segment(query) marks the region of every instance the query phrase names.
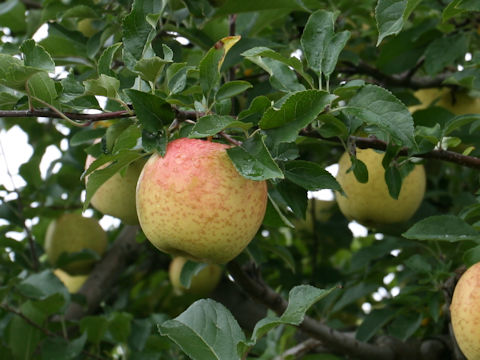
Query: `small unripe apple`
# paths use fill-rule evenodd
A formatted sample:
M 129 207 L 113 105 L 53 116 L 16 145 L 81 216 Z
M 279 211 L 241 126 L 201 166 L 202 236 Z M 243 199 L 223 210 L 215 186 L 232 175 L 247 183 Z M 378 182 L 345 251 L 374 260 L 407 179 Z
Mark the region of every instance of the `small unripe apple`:
M 337 176 L 337 180 L 347 196 L 336 192 L 336 199 L 342 213 L 350 220 L 354 220 L 366 226 L 375 227 L 379 225 L 401 223 L 410 219 L 419 207 L 425 193 L 426 181 L 425 171 L 423 165 L 416 165 L 412 171 L 403 179 L 401 190 L 397 200 L 390 196 L 384 175 L 385 171 L 382 165 L 383 153 L 368 149 L 357 149 L 357 158 L 364 162 L 368 170 L 368 183 L 362 183 L 358 182 L 353 172 L 346 173 L 351 166 L 350 156 L 345 152 L 339 160 L 339 168 Z
M 472 266 L 462 275 L 455 288 L 450 308 L 452 326 L 457 343 L 460 348 L 467 359 L 472 360 L 480 359 L 480 262 Z
M 191 278 L 190 288 L 186 288 L 181 285 L 180 278 L 181 273 L 184 266 L 187 261 L 187 259 L 183 257 L 175 257 L 170 264 L 169 269 L 169 277 L 174 289 L 181 293 L 188 293 L 199 296 L 205 296 L 212 292 L 216 287 L 221 279 L 222 271 L 221 267 L 215 264 L 209 264 Z
M 119 218 L 125 223 L 132 225 L 138 224 L 136 205 L 136 185 L 141 171 L 146 161 L 142 159 L 129 164 L 124 174 L 118 173 L 114 175 L 97 189 L 90 202 L 94 208 L 105 214 Z M 87 169 L 95 159 L 88 154 L 85 167 Z M 88 175 L 85 181 L 88 182 Z
M 202 140 L 182 138 L 169 142 L 164 158 L 157 154 L 152 155 L 142 170 L 137 186 L 137 211 L 140 225 L 146 236 L 158 249 L 175 256 L 183 256 L 197 262 L 216 263 L 225 263 L 236 257 L 248 244 L 253 239 L 263 220 L 267 202 L 267 187 L 265 181 L 254 181 L 245 178 L 238 173 L 226 152 L 227 145 Z
M 107 235 L 95 219 L 83 217 L 80 213 L 67 213 L 50 223 L 47 229 L 45 240 L 45 250 L 50 263 L 55 264 L 61 254 L 65 252 L 70 253 L 79 252 L 84 249 L 89 249 L 101 256 L 107 248 Z M 94 264 L 94 260 L 78 260 L 67 264 L 62 269 L 74 275 L 88 273 Z
M 75 293 L 80 289 L 87 279 L 89 275 L 71 275 L 64 271 L 60 269 L 56 269 L 55 268 L 54 273 L 62 282 L 66 287 L 70 293 Z
M 93 25 L 93 19 L 91 18 L 84 18 L 86 19 L 79 20 L 77 24 L 77 28 L 79 32 L 80 32 L 86 37 L 91 37 L 98 32 L 98 28 L 97 30 Z

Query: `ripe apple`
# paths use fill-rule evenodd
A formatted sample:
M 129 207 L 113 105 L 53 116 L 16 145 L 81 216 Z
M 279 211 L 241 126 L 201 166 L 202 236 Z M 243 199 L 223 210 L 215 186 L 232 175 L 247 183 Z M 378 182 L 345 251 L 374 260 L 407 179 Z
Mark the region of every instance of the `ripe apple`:
M 141 171 L 146 161 L 142 159 L 134 162 L 129 165 L 124 174 L 120 173 L 115 174 L 97 189 L 91 200 L 92 206 L 101 212 L 118 218 L 128 224 L 134 225 L 138 224 L 135 195 L 137 182 Z M 87 169 L 95 159 L 88 154 L 85 167 Z M 88 176 L 85 181 L 88 182 Z
M 107 246 L 107 235 L 95 219 L 83 217 L 80 213 L 67 213 L 50 223 L 47 229 L 45 240 L 45 250 L 50 263 L 55 264 L 59 257 L 63 252 L 70 253 L 78 252 L 84 249 L 91 249 L 101 256 L 104 252 Z M 62 269 L 74 275 L 88 273 L 94 264 L 94 260 L 78 260 L 65 265 Z
M 455 288 L 450 308 L 452 325 L 456 340 L 461 350 L 467 358 L 472 360 L 480 358 L 480 266 L 480 262 L 472 266 L 462 275 Z
M 75 293 L 80 289 L 87 279 L 89 275 L 71 275 L 64 271 L 60 269 L 56 269 L 55 268 L 54 273 L 64 284 L 70 293 Z
M 366 226 L 374 227 L 385 224 L 391 224 L 405 222 L 416 212 L 424 196 L 426 184 L 425 171 L 423 165 L 418 165 L 403 179 L 402 186 L 398 199 L 391 198 L 384 177 L 385 170 L 382 165 L 382 161 L 384 154 L 370 149 L 357 149 L 357 158 L 364 162 L 368 170 L 369 179 L 367 183 L 361 183 L 357 181 L 352 171 L 346 172 L 351 166 L 350 156 L 345 152 L 340 159 L 337 180 L 347 196 L 336 192 L 336 199 L 341 211 L 348 219 L 356 221 Z
M 221 279 L 222 271 L 220 266 L 213 264 L 209 264 L 205 267 L 191 279 L 190 287 L 186 288 L 181 285 L 180 278 L 181 273 L 184 266 L 187 261 L 187 259 L 183 257 L 175 257 L 170 264 L 169 269 L 169 277 L 174 289 L 181 293 L 188 293 L 199 296 L 205 296 L 212 292 L 216 287 Z
M 183 256 L 197 262 L 216 263 L 225 263 L 237 256 L 248 244 L 253 239 L 263 220 L 267 202 L 267 186 L 265 181 L 254 181 L 245 178 L 238 173 L 226 152 L 228 145 L 196 139 L 180 138 L 169 143 L 164 158 L 157 154 L 152 155 L 142 170 L 137 186 L 137 211 L 140 225 L 146 236 L 158 249 L 175 256 Z
M 456 115 L 471 114 L 480 113 L 480 98 L 473 98 L 462 92 L 458 92 L 452 93 L 450 89 L 446 88 L 434 88 L 430 89 L 423 89 L 416 91 L 414 95 L 422 103 L 408 108 L 412 112 L 429 107 L 433 102 L 437 106 L 443 107 Z

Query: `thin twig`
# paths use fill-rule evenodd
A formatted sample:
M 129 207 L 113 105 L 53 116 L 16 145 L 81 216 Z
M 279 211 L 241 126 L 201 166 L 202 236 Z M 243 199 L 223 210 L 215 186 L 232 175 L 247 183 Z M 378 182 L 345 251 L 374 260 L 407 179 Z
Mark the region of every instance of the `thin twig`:
M 15 314 L 21 318 L 30 325 L 41 331 L 44 334 L 49 337 L 53 337 L 62 338 L 68 341 L 68 338 L 66 337 L 51 331 L 49 329 L 45 328 L 28 317 L 20 311 L 8 305 L 9 304 L 1 303 L 0 308 L 8 312 Z M 82 349 L 83 354 L 93 359 L 100 360 L 105 360 L 103 357 L 96 355 Z

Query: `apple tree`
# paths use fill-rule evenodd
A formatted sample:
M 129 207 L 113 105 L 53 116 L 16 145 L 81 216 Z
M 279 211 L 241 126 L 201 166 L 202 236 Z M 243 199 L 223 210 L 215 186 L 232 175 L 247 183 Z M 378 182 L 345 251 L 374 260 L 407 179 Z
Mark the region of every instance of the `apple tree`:
M 467 268 L 480 261 L 480 205 L 478 199 L 480 104 L 480 2 L 473 0 L 260 0 L 6 0 L 0 4 L 0 155 L 3 172 L 0 187 L 0 359 L 135 359 L 146 360 L 175 359 L 321 359 L 464 359 L 466 332 L 452 328 L 450 306 L 456 283 Z M 209 264 L 190 260 L 176 273 L 175 287 L 168 276 L 172 255 L 156 249 L 136 222 L 135 209 L 123 218 L 126 198 L 133 205 L 138 174 L 150 156 L 167 157 L 169 144 L 181 137 L 229 145 L 225 155 L 238 176 L 268 185 L 266 210 L 257 233 L 244 250 L 221 267 L 222 276 L 215 290 L 206 295 L 187 291 L 192 282 Z M 61 220 L 68 213 L 101 223 L 109 242 L 103 254 L 88 248 L 64 251 L 53 260 L 47 250 L 59 242 L 71 250 L 94 230 L 78 221 L 63 228 Z M 20 154 L 5 144 L 15 133 L 26 134 L 31 154 L 15 173 L 13 165 Z M 348 184 L 328 172 L 343 156 L 348 162 L 341 174 L 351 177 Z M 80 274 L 55 275 L 77 262 L 91 264 Z M 480 359 L 479 338 L 468 350 L 470 359 Z M 407 217 L 396 217 L 406 209 L 402 197 L 415 204 Z M 361 211 L 351 212 L 332 199 L 331 194 Z M 464 294 L 480 285 L 476 277 L 462 287 Z M 457 311 L 480 312 L 479 301 Z M 184 226 L 173 208 L 171 216 L 179 231 Z M 374 170 L 370 158 L 360 156 L 369 151 L 379 159 Z M 75 288 L 69 278 L 83 276 Z M 228 194 L 217 203 L 227 207 Z M 213 209 L 199 206 L 206 216 Z M 381 219 L 368 214 L 375 208 Z M 410 178 L 420 168 L 423 175 Z M 247 193 L 241 202 L 249 204 Z

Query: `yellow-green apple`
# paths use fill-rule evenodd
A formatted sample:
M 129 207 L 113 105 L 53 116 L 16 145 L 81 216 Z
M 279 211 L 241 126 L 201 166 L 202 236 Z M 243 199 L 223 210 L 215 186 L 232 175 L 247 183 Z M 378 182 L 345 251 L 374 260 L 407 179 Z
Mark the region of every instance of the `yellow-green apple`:
M 55 268 L 54 273 L 62 282 L 71 294 L 72 293 L 76 293 L 81 287 L 84 284 L 88 277 L 88 275 L 71 275 L 64 271 L 60 269 L 56 269 Z
M 80 213 L 66 213 L 61 216 L 50 223 L 47 229 L 45 240 L 45 250 L 50 263 L 55 264 L 61 254 L 65 252 L 69 254 L 82 251 L 84 249 L 89 249 L 101 256 L 107 248 L 107 235 L 95 219 L 83 217 Z M 94 264 L 94 260 L 78 260 L 73 261 L 62 267 L 62 269 L 74 275 L 88 273 Z
M 221 279 L 222 271 L 221 267 L 215 264 L 209 264 L 194 276 L 191 279 L 190 287 L 186 288 L 181 285 L 180 278 L 181 273 L 184 266 L 187 261 L 187 259 L 183 257 L 175 257 L 170 264 L 169 269 L 169 277 L 172 285 L 175 290 L 181 293 L 188 293 L 199 296 L 206 296 L 215 289 Z
M 216 263 L 225 263 L 237 256 L 253 238 L 261 225 L 265 213 L 267 201 L 267 186 L 265 181 L 254 181 L 245 178 L 238 173 L 226 152 L 227 145 L 203 140 L 182 138 L 169 142 L 164 158 L 158 154 L 152 155 L 142 170 L 137 186 L 137 211 L 140 225 L 146 236 L 158 249 L 175 256 L 183 256 L 197 262 Z
M 414 94 L 421 103 L 421 104 L 409 107 L 409 111 L 413 112 L 417 110 L 424 109 L 433 104 L 445 108 L 456 115 L 471 114 L 480 113 L 480 98 L 473 98 L 464 92 L 458 92 L 452 93 L 450 89 L 446 88 L 432 88 L 430 89 L 422 89 L 415 92 Z
M 368 183 L 359 183 L 352 171 L 346 172 L 351 166 L 350 156 L 344 152 L 339 161 L 339 168 L 337 176 L 337 180 L 342 187 L 346 196 L 336 192 L 336 200 L 342 213 L 350 220 L 354 220 L 366 226 L 373 227 L 385 224 L 392 224 L 404 222 L 411 218 L 418 208 L 424 196 L 426 184 L 426 177 L 423 165 L 416 165 L 412 171 L 403 179 L 401 190 L 397 200 L 390 196 L 384 176 L 385 171 L 382 165 L 383 153 L 370 149 L 357 149 L 357 158 L 364 162 L 368 170 Z
M 133 225 L 138 224 L 136 205 L 136 185 L 141 171 L 146 161 L 145 159 L 141 159 L 129 164 L 124 174 L 120 172 L 114 175 L 99 187 L 91 199 L 91 203 L 93 207 L 103 213 L 119 218 L 125 223 Z M 92 164 L 95 158 L 88 154 L 86 161 L 86 170 Z M 85 181 L 88 182 L 88 175 Z
M 78 31 L 79 31 L 86 37 L 91 37 L 99 31 L 95 28 L 93 24 L 93 19 L 91 18 L 85 18 L 78 21 L 77 26 Z
M 450 308 L 452 326 L 456 340 L 460 348 L 467 359 L 472 360 L 480 359 L 480 263 L 477 263 L 472 266 L 462 275 L 455 288 Z

